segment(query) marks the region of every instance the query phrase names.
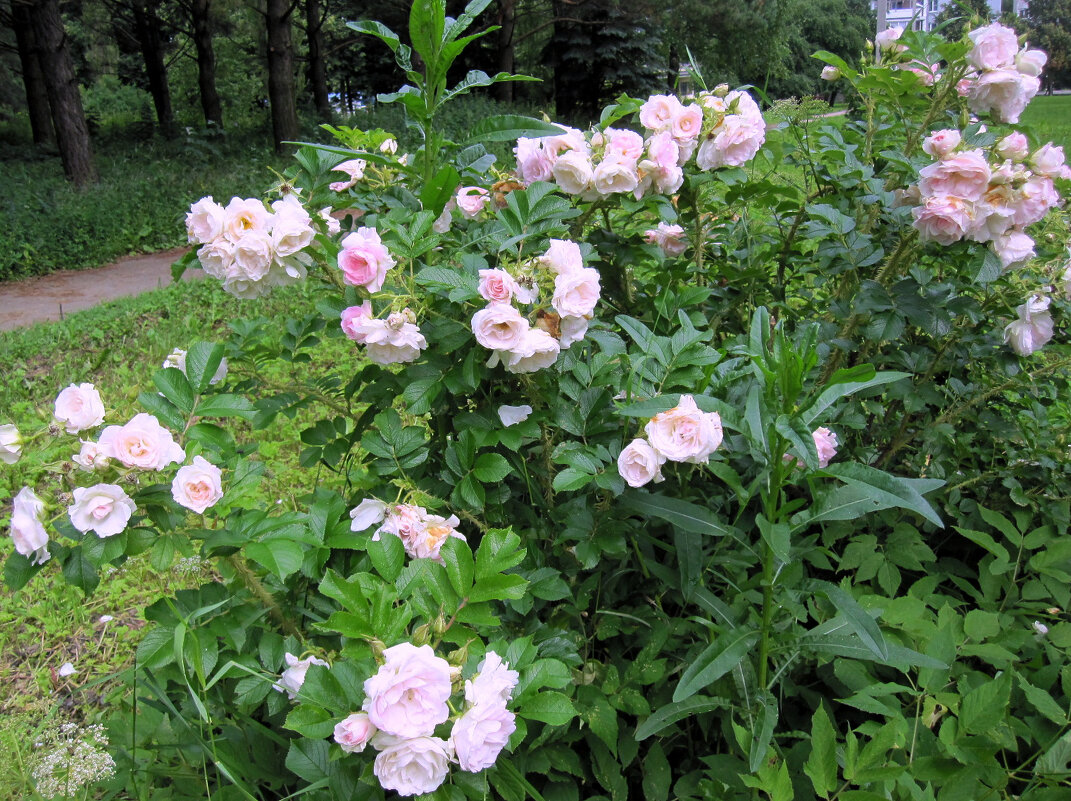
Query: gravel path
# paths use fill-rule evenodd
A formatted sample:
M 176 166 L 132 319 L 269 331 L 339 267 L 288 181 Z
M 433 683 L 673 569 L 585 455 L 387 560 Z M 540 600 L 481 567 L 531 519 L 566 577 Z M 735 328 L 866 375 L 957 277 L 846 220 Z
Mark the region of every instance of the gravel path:
M 0 284 L 0 331 L 10 330 L 45 321 L 61 320 L 67 314 L 90 307 L 102 302 L 143 293 L 172 283 L 170 265 L 186 251 L 185 247 L 152 254 L 126 257 L 110 265 L 98 268 L 76 271 L 59 271 L 48 275 Z M 199 269 L 186 270 L 182 280 L 204 278 L 204 272 Z

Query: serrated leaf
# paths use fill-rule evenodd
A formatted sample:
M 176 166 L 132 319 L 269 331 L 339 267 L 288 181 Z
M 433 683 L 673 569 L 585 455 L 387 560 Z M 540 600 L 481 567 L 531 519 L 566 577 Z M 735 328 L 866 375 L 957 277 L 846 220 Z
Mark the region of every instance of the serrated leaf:
M 508 461 L 499 453 L 484 453 L 477 458 L 473 467 L 473 472 L 476 478 L 482 483 L 493 483 L 501 481 L 509 474 L 511 469 Z
M 869 648 L 877 659 L 883 661 L 889 659 L 889 648 L 876 622 L 850 594 L 836 585 L 822 581 L 815 581 L 811 584 L 817 591 L 825 595 L 844 617 L 852 630 L 864 645 Z
M 465 597 L 471 591 L 474 575 L 474 558 L 471 550 L 466 542 L 455 537 L 449 537 L 441 546 L 440 553 L 451 585 L 460 597 Z
M 177 368 L 169 367 L 158 371 L 153 376 L 153 383 L 164 397 L 169 401 L 181 412 L 188 415 L 194 410 L 194 392 L 185 374 Z
M 197 416 L 209 416 L 224 417 L 233 416 L 249 420 L 256 416 L 256 410 L 247 398 L 231 394 L 220 394 L 202 398 L 197 405 L 195 412 Z
M 1048 692 L 1029 683 L 1023 676 L 1019 674 L 1018 681 L 1029 703 L 1040 713 L 1055 724 L 1062 726 L 1068 724 L 1068 718 L 1066 713 Z
M 221 364 L 224 351 L 223 345 L 218 343 L 197 342 L 190 347 L 185 357 L 185 374 L 194 392 L 199 394 L 204 392 L 210 384 Z
M 985 682 L 969 692 L 960 701 L 959 720 L 963 730 L 971 734 L 985 734 L 1003 721 L 1010 701 L 1011 679 L 1010 673 L 1005 672 L 997 679 Z
M 278 539 L 273 539 L 260 542 L 250 543 L 245 548 L 245 555 L 259 564 L 276 576 L 283 580 L 300 568 L 304 558 L 305 550 L 300 544 L 292 540 Z
M 388 582 L 396 581 L 405 563 L 405 549 L 400 537 L 386 532 L 376 541 L 369 541 L 366 548 L 373 565 L 378 574 Z
M 811 738 L 810 737 L 811 751 L 803 770 L 811 780 L 817 795 L 827 799 L 837 785 L 836 732 L 823 705 L 819 705 L 812 717 Z
M 524 704 L 517 709 L 517 714 L 524 718 L 538 721 L 551 725 L 564 725 L 578 715 L 572 700 L 558 691 L 544 691 L 533 696 Z
M 558 492 L 574 491 L 586 486 L 594 480 L 595 476 L 589 473 L 585 472 L 573 467 L 568 467 L 555 474 L 552 484 L 552 488 Z

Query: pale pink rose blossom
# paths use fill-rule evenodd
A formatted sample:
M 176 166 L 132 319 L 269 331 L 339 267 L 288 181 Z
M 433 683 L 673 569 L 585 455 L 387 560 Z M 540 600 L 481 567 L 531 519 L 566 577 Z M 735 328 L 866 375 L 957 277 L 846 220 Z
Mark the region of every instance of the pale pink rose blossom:
M 378 292 L 384 284 L 387 271 L 396 264 L 375 228 L 361 227 L 355 232 L 349 234 L 341 240 L 341 250 L 338 257 L 338 264 L 344 275 L 344 281 L 351 285 L 365 288 L 370 292 Z
M 470 324 L 476 339 L 483 347 L 493 350 L 511 351 L 521 344 L 530 328 L 529 322 L 512 305 L 501 303 L 494 303 L 475 313 Z
M 198 248 L 197 257 L 202 267 L 207 274 L 221 281 L 225 280 L 234 260 L 234 244 L 228 240 L 222 238 Z
M 289 194 L 284 199 L 274 202 L 272 206 L 274 213 L 271 232 L 271 240 L 275 257 L 284 258 L 294 255 L 310 245 L 315 235 L 311 217 L 294 194 Z
M 382 524 L 371 537 L 372 541 L 380 541 L 382 534 L 390 534 L 398 537 L 408 549 L 412 544 L 425 535 L 427 511 L 422 507 L 411 504 L 394 504 L 386 509 Z
M 230 241 L 235 243 L 251 232 L 263 233 L 270 227 L 271 215 L 260 200 L 254 198 L 244 199 L 233 197 L 225 209 L 225 217 L 223 233 Z
M 125 529 L 131 516 L 136 510 L 135 504 L 120 486 L 109 484 L 98 484 L 88 488 L 76 487 L 73 492 L 73 503 L 68 509 L 71 522 L 76 529 L 84 533 L 93 531 L 101 538 L 117 535 Z
M 373 498 L 364 498 L 359 505 L 350 511 L 351 523 L 351 531 L 356 532 L 365 531 L 373 525 L 381 523 L 386 515 L 387 505 L 383 502 Z M 378 534 L 374 539 L 378 540 Z
M 956 92 L 959 97 L 966 98 L 969 96 L 974 84 L 976 80 L 976 76 L 974 77 L 966 77 L 957 82 L 956 87 Z
M 453 538 L 465 541 L 465 537 L 456 529 L 460 522 L 459 518 L 455 515 L 445 518 L 439 515 L 424 513 L 423 529 L 415 536 L 403 541 L 408 555 L 412 558 L 424 558 L 434 560 L 442 564 L 443 560 L 440 554 L 441 548 L 448 538 Z
M 346 190 L 353 186 L 363 178 L 367 164 L 364 160 L 358 159 L 344 161 L 331 170 L 345 173 L 349 179 L 345 181 L 334 182 L 330 184 L 330 190 L 337 192 L 341 192 Z
M 589 318 L 580 316 L 562 316 L 559 322 L 559 333 L 558 342 L 561 350 L 567 350 L 571 345 L 583 340 L 586 336 L 590 321 Z
M 695 140 L 700 134 L 703 123 L 703 114 L 702 107 L 697 104 L 693 103 L 683 107 L 673 121 L 670 131 L 675 140 L 682 141 Z
M 703 464 L 710 456 L 721 444 L 723 436 L 720 414 L 700 411 L 691 395 L 682 395 L 676 407 L 656 415 L 646 424 L 645 429 L 649 443 L 659 454 L 670 461 Z
M 81 440 L 81 447 L 79 453 L 72 455 L 72 461 L 85 471 L 92 471 L 104 468 L 108 463 L 108 458 L 100 450 L 96 442 L 91 441 Z
M 146 413 L 139 413 L 123 426 L 109 426 L 104 429 L 98 440 L 98 448 L 108 458 L 115 459 L 127 467 L 134 467 L 146 470 L 160 470 L 172 463 L 181 462 L 185 459 L 185 451 L 174 441 L 170 432 L 165 429 L 153 415 Z
M 837 435 L 832 431 L 825 427 L 820 427 L 814 431 L 812 435 L 818 454 L 818 464 L 819 468 L 825 468 L 835 456 L 837 451 L 838 445 Z
M 1050 299 L 1036 294 L 1029 298 L 1027 302 L 1017 308 L 1018 318 L 1006 327 L 1004 339 L 1011 347 L 1014 352 L 1021 356 L 1028 356 L 1042 347 L 1053 337 L 1054 325 L 1049 309 Z
M 274 257 L 274 252 L 271 236 L 265 231 L 252 231 L 234 242 L 234 263 L 248 279 L 255 281 L 261 281 L 267 275 Z
M 506 360 L 505 369 L 509 372 L 517 374 L 533 372 L 552 366 L 556 361 L 561 349 L 558 341 L 545 331 L 538 328 L 531 328 L 526 332 L 522 341 L 515 347 L 506 352 Z
M 348 307 L 341 312 L 341 327 L 347 338 L 364 345 L 364 338 L 359 326 L 366 321 L 372 319 L 372 310 L 370 300 L 365 300 L 362 304 Z
M 220 237 L 223 233 L 226 216 L 224 208 L 210 197 L 204 197 L 192 205 L 186 216 L 186 223 L 188 242 L 196 244 L 208 244 Z
M 1071 259 L 1066 264 L 1064 271 L 1061 278 L 1063 293 L 1066 298 L 1071 298 Z
M 636 438 L 620 452 L 617 462 L 619 475 L 632 487 L 641 487 L 650 482 L 658 483 L 664 480 L 660 469 L 667 460 L 644 439 Z
M 913 208 L 914 226 L 919 232 L 921 241 L 934 241 L 942 245 L 949 245 L 964 238 L 973 225 L 973 204 L 955 196 L 937 196 L 927 198 L 921 206 Z
M 30 487 L 25 487 L 14 497 L 10 525 L 10 531 L 16 552 L 32 560 L 36 564 L 44 564 L 51 556 L 47 550 L 48 536 L 42 520 L 45 508 L 43 501 L 38 497 Z
M 683 227 L 679 225 L 660 222 L 657 229 L 648 229 L 645 233 L 644 238 L 647 243 L 656 245 L 668 256 L 678 256 L 686 251 L 688 244 Z
M 703 141 L 696 155 L 696 165 L 703 171 L 729 166 L 740 166 L 753 158 L 761 147 L 765 140 L 765 126 L 761 117 L 757 118 L 741 115 L 731 115 L 726 117 L 721 125 L 713 131 L 714 136 Z
M 103 421 L 105 414 L 105 409 L 99 393 L 91 383 L 83 383 L 79 385 L 72 384 L 60 392 L 56 399 L 54 409 L 54 418 L 56 422 L 64 424 L 67 433 L 72 434 L 100 425 Z
M 575 150 L 570 150 L 559 157 L 553 167 L 553 177 L 561 189 L 568 194 L 575 195 L 583 195 L 591 189 L 594 181 L 594 171 L 590 158 L 586 153 Z
M 884 51 L 901 52 L 906 50 L 906 47 L 896 43 L 903 33 L 903 28 L 897 27 L 889 27 L 877 34 L 875 38 L 875 44 L 879 50 Z
M 1015 56 L 1015 68 L 1022 74 L 1039 78 L 1048 59 L 1047 55 L 1044 51 L 1033 49 L 1024 49 Z
M 329 235 L 338 235 L 341 231 L 341 222 L 333 216 L 331 206 L 323 208 L 319 211 L 318 215 L 325 224 Z
M 456 196 L 456 204 L 466 218 L 473 219 L 479 216 L 490 200 L 488 190 L 475 186 L 461 187 Z
M 362 753 L 368 743 L 378 730 L 371 722 L 367 714 L 362 712 L 351 714 L 334 726 L 333 737 L 335 742 L 339 744 L 343 751 L 349 753 Z
M 996 151 L 1002 158 L 1010 160 L 1014 162 L 1021 162 L 1025 160 L 1029 153 L 1029 143 L 1027 137 L 1023 134 L 1019 132 L 1013 132 L 999 141 L 996 146 Z
M 606 143 L 605 157 L 623 161 L 636 161 L 642 156 L 644 147 L 643 137 L 631 130 L 623 129 L 607 128 L 602 135 Z
M 552 304 L 555 311 L 561 316 L 578 316 L 582 317 L 591 315 L 600 297 L 600 276 L 597 270 L 586 267 L 559 274 L 555 277 Z
M 514 150 L 517 163 L 517 174 L 521 182 L 526 185 L 539 181 L 549 181 L 553 179 L 553 160 L 543 148 L 541 140 L 523 137 L 518 140 Z
M 1036 256 L 1033 239 L 1021 231 L 1012 230 L 993 240 L 992 245 L 995 253 L 1001 261 L 1002 267 L 1006 269 Z
M 557 274 L 561 274 L 583 269 L 583 258 L 578 243 L 568 240 L 551 239 L 549 248 L 540 258 L 541 262 Z
M 829 81 L 834 81 L 839 80 L 842 76 L 841 70 L 837 67 L 832 65 L 826 65 L 822 70 L 820 77 L 822 80 Z
M 476 675 L 465 682 L 465 700 L 468 705 L 489 704 L 504 704 L 509 701 L 519 680 L 519 673 L 515 670 L 510 669 L 508 664 L 494 650 L 489 650 L 478 666 Z
M 459 766 L 462 770 L 475 773 L 492 767 L 516 728 L 515 715 L 500 704 L 477 704 L 465 712 L 453 725 L 450 739 Z
M 381 731 L 372 742 L 374 746 L 381 749 L 374 762 L 373 771 L 381 786 L 387 790 L 393 790 L 403 797 L 432 793 L 442 785 L 448 773 L 453 754 L 450 744 L 439 738 L 425 736 L 406 739 L 385 735 Z
M 1013 205 L 1014 225 L 1022 229 L 1043 219 L 1050 209 L 1054 207 L 1060 202 L 1060 198 L 1051 179 L 1041 175 L 1033 175 L 1019 189 L 1017 200 Z
M 222 476 L 220 468 L 198 455 L 194 457 L 192 464 L 180 468 L 172 482 L 172 495 L 176 503 L 198 514 L 215 505 L 223 496 L 221 480 Z
M 412 312 L 407 309 L 402 312 L 391 313 L 386 320 L 366 318 L 354 326 L 354 333 L 366 347 L 367 354 L 372 361 L 382 365 L 413 362 L 428 345 L 418 326 L 408 320 Z
M 290 700 L 295 699 L 304 683 L 308 669 L 313 665 L 318 665 L 330 668 L 329 662 L 311 655 L 303 659 L 299 659 L 288 651 L 285 655 L 285 660 L 288 667 L 282 672 L 278 683 L 272 685 L 276 691 L 287 693 Z
M 1031 155 L 1029 162 L 1034 172 L 1053 179 L 1062 178 L 1066 179 L 1071 178 L 1071 172 L 1065 162 L 1065 155 L 1063 147 L 1054 145 L 1050 142 L 1041 147 Z
M 17 462 L 21 454 L 22 442 L 20 434 L 17 428 L 14 424 L 5 424 L 0 426 L 0 462 L 10 465 Z
M 500 269 L 480 269 L 479 274 L 478 292 L 483 299 L 491 303 L 510 303 L 519 290 L 517 282 L 507 271 Z
M 637 164 L 635 160 L 619 160 L 605 157 L 595 168 L 592 177 L 592 184 L 595 191 L 599 194 L 605 196 L 612 194 L 633 192 L 638 183 Z
M 968 95 L 968 102 L 971 110 L 976 114 L 991 113 L 998 122 L 1015 124 L 1031 99 L 1035 96 L 1040 87 L 1039 78 L 1019 73 L 1011 68 L 984 72 L 973 84 Z
M 672 95 L 652 95 L 640 108 L 640 123 L 649 130 L 657 132 L 670 130 L 674 122 L 683 110 L 682 105 L 677 97 Z
M 497 411 L 497 414 L 504 427 L 509 427 L 520 423 L 527 419 L 534 409 L 529 405 L 512 406 L 510 405 L 500 405 Z
M 450 712 L 447 703 L 452 691 L 450 665 L 443 659 L 437 656 L 429 645 L 415 646 L 407 641 L 383 650 L 383 662 L 376 674 L 365 681 L 363 686 L 365 697 L 363 711 L 367 712 L 371 723 L 387 734 L 410 738 L 430 735 L 437 725 L 448 719 Z
M 961 144 L 961 135 L 959 131 L 954 129 L 942 129 L 932 133 L 923 141 L 922 148 L 925 153 L 939 159 L 943 158 L 956 149 Z
M 923 168 L 920 172 L 919 189 L 923 196 L 952 195 L 970 201 L 979 201 L 988 189 L 991 175 L 990 168 L 981 149 L 976 149 L 950 155 L 935 163 Z
M 998 23 L 994 23 L 969 32 L 968 37 L 973 45 L 967 56 L 968 63 L 980 70 L 996 70 L 1013 67 L 1019 50 L 1018 38 L 1013 30 Z
M 575 128 L 564 126 L 560 126 L 566 133 L 542 138 L 544 150 L 550 155 L 552 161 L 556 161 L 565 151 L 576 151 L 588 156 L 591 155 L 590 147 L 583 132 Z
M 455 198 L 451 197 L 446 204 L 442 212 L 433 224 L 432 228 L 435 233 L 443 234 L 448 232 L 452 225 L 452 212 L 457 206 L 457 202 Z

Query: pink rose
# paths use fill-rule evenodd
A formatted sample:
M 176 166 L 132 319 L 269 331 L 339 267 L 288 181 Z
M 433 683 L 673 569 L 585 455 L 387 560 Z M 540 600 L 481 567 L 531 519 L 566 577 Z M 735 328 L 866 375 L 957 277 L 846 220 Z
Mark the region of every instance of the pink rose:
M 602 135 L 606 143 L 605 158 L 623 161 L 636 161 L 642 156 L 644 147 L 643 137 L 631 130 L 623 129 L 607 128 Z
M 189 243 L 198 244 L 207 244 L 220 237 L 223 233 L 226 216 L 225 210 L 210 197 L 204 197 L 192 205 L 186 216 L 186 225 Z
M 528 320 L 524 317 L 511 305 L 502 303 L 493 303 L 474 314 L 471 323 L 472 330 L 477 340 L 482 346 L 492 350 L 512 350 L 522 342 L 530 327 Z
M 261 201 L 255 198 L 243 199 L 233 197 L 225 209 L 225 218 L 223 228 L 223 234 L 231 241 L 236 243 L 247 234 L 253 232 L 264 233 L 270 225 L 271 216 Z
M 364 343 L 369 357 L 372 361 L 382 365 L 413 362 L 417 359 L 421 351 L 427 347 L 427 342 L 417 326 L 408 318 L 413 314 L 408 308 L 403 311 L 390 314 L 386 320 L 366 318 L 353 326 L 355 338 Z
M 979 201 L 988 189 L 991 175 L 990 168 L 980 148 L 949 156 L 920 170 L 919 189 L 923 196 L 952 195 L 970 201 Z
M 1024 49 L 1015 56 L 1015 68 L 1022 74 L 1036 77 L 1040 77 L 1042 71 L 1048 59 L 1047 55 L 1044 51 L 1033 49 Z
M 304 249 L 312 242 L 315 232 L 312 226 L 312 218 L 293 194 L 288 194 L 284 199 L 273 203 L 272 207 L 275 213 L 272 221 L 271 240 L 276 258 L 285 258 L 293 255 Z
M 1005 342 L 1009 343 L 1013 351 L 1021 356 L 1027 356 L 1038 350 L 1052 338 L 1054 327 L 1051 314 L 1048 310 L 1050 302 L 1049 298 L 1034 294 L 1022 305 L 1017 308 L 1018 318 L 1005 328 Z
M 923 151 L 935 158 L 943 158 L 956 149 L 961 141 L 961 135 L 959 131 L 954 129 L 943 129 L 931 133 L 924 141 L 922 147 Z
M 415 536 L 410 537 L 408 541 L 403 540 L 408 555 L 412 558 L 421 558 L 432 559 L 442 564 L 443 560 L 440 554 L 441 547 L 448 538 L 456 538 L 465 541 L 465 537 L 456 528 L 460 522 L 458 516 L 452 515 L 448 518 L 437 515 L 425 513 L 422 530 Z
M 713 131 L 714 137 L 703 141 L 696 156 L 696 166 L 705 171 L 727 166 L 740 166 L 753 158 L 761 147 L 765 140 L 765 126 L 761 117 L 756 118 L 739 115 L 731 115 L 726 117 L 721 125 Z
M 829 81 L 834 81 L 839 80 L 842 76 L 841 70 L 837 67 L 832 65 L 828 65 L 823 68 L 820 77 L 822 80 Z
M 558 274 L 579 270 L 583 268 L 583 258 L 578 243 L 568 240 L 551 239 L 549 248 L 539 259 L 547 267 Z
M 533 408 L 529 405 L 521 405 L 517 406 L 507 405 L 500 405 L 497 410 L 497 414 L 504 427 L 509 427 L 520 423 L 526 420 L 533 412 Z
M 581 268 L 562 273 L 555 277 L 552 306 L 560 316 L 587 316 L 591 315 L 600 297 L 600 277 L 598 271 L 592 268 Z
M 65 424 L 66 433 L 73 434 L 100 425 L 104 420 L 105 410 L 99 393 L 90 382 L 78 385 L 72 384 L 60 392 L 55 400 L 54 417 L 56 422 Z
M 68 508 L 70 519 L 75 528 L 84 533 L 92 530 L 101 538 L 117 535 L 123 531 L 136 508 L 134 503 L 120 486 L 109 484 L 98 484 L 89 488 L 75 488 L 73 492 L 74 503 Z
M 683 106 L 673 121 L 670 132 L 676 141 L 695 140 L 701 132 L 703 121 L 702 107 L 697 104 L 693 103 L 687 106 Z
M 1016 200 L 1013 204 L 1014 215 L 1013 220 L 1016 226 L 1024 228 L 1043 219 L 1050 209 L 1059 204 L 1060 198 L 1051 179 L 1040 175 L 1034 175 L 1021 186 Z
M 645 241 L 650 244 L 655 244 L 668 256 L 678 256 L 686 251 L 688 244 L 683 227 L 679 225 L 660 222 L 657 229 L 650 229 L 645 232 Z
M 365 288 L 370 292 L 378 292 L 384 284 L 387 271 L 394 266 L 395 262 L 382 242 L 376 229 L 368 227 L 361 227 L 355 232 L 349 234 L 341 240 L 341 250 L 338 257 L 338 264 L 344 275 L 345 282 L 351 285 Z
M 645 431 L 652 447 L 667 460 L 678 462 L 705 463 L 722 442 L 723 435 L 720 417 L 717 413 L 707 413 L 700 411 L 691 395 L 682 395 L 678 406 L 656 415 L 645 425 Z
M 356 159 L 345 161 L 333 168 L 332 171 L 339 171 L 344 173 L 348 176 L 348 180 L 331 183 L 329 188 L 333 191 L 338 192 L 344 191 L 355 185 L 363 176 L 367 165 L 364 160 Z
M 373 770 L 374 774 L 384 789 L 393 790 L 404 796 L 410 796 L 431 793 L 441 786 L 448 773 L 452 754 L 452 747 L 442 739 L 426 736 L 403 739 L 379 733 L 372 744 L 382 749 L 375 759 Z
M 367 714 L 362 712 L 351 714 L 335 726 L 333 734 L 335 742 L 339 744 L 343 751 L 350 753 L 361 753 L 378 730 L 371 722 Z
M 1006 269 L 1036 256 L 1033 239 L 1021 231 L 1013 230 L 993 240 L 993 250 L 1000 259 L 1003 268 Z
M 562 316 L 559 322 L 559 346 L 561 350 L 567 350 L 571 345 L 583 340 L 586 335 L 589 325 L 589 319 L 586 317 L 572 316 Z
M 875 38 L 875 44 L 880 51 L 902 52 L 908 49 L 904 46 L 896 43 L 903 33 L 903 28 L 895 27 L 889 27 L 877 34 Z
M 0 426 L 0 462 L 10 465 L 17 462 L 21 454 L 22 442 L 20 434 L 17 428 L 14 424 L 5 424 Z
M 274 257 L 274 252 L 271 236 L 265 231 L 251 231 L 235 241 L 233 250 L 234 264 L 248 279 L 255 281 L 261 280 L 267 275 Z
M 645 439 L 636 438 L 621 451 L 617 461 L 619 474 L 632 488 L 643 486 L 652 481 L 658 483 L 664 480 L 660 470 L 666 459 L 653 448 Z
M 675 95 L 652 95 L 640 108 L 640 123 L 649 130 L 657 132 L 666 131 L 672 127 L 674 122 L 683 110 L 683 106 Z
M 1012 67 L 1019 50 L 1018 40 L 1014 30 L 996 23 L 969 32 L 968 37 L 974 45 L 967 55 L 968 63 L 980 70 L 996 70 Z
M 1030 164 L 1035 172 L 1053 179 L 1060 178 L 1071 178 L 1071 173 L 1065 163 L 1065 155 L 1062 147 L 1049 142 L 1034 152 L 1030 158 Z
M 591 189 L 594 179 L 594 172 L 590 158 L 586 153 L 575 150 L 571 150 L 558 158 L 553 167 L 553 177 L 561 189 L 568 194 L 575 195 L 582 195 Z
M 72 461 L 80 466 L 80 468 L 86 471 L 91 471 L 105 467 L 108 463 L 108 459 L 100 450 L 96 442 L 81 440 L 81 445 L 79 453 L 72 456 Z
M 488 191 L 480 187 L 472 186 L 460 188 L 456 196 L 456 200 L 457 206 L 465 217 L 469 219 L 473 219 L 477 217 L 490 201 L 490 197 Z
M 105 428 L 99 437 L 98 446 L 101 452 L 108 458 L 115 459 L 127 467 L 134 467 L 146 470 L 160 470 L 172 463 L 184 461 L 185 455 L 183 449 L 174 441 L 170 432 L 163 428 L 154 416 L 146 413 L 139 413 L 123 426 L 110 426 Z
M 412 738 L 430 735 L 436 726 L 446 720 L 450 713 L 447 702 L 451 694 L 451 677 L 449 663 L 437 656 L 429 645 L 415 646 L 407 641 L 386 649 L 383 653 L 384 661 L 375 675 L 364 681 L 365 700 L 363 708 L 372 724 L 384 732 L 401 737 Z
M 552 171 L 553 161 L 543 148 L 541 140 L 521 137 L 518 141 L 514 151 L 517 162 L 517 174 L 522 183 L 527 185 L 537 181 L 550 181 L 553 177 Z
M 619 160 L 612 158 L 604 158 L 594 170 L 592 179 L 594 190 L 604 196 L 616 193 L 623 193 L 632 192 L 637 186 L 639 179 L 637 172 L 637 165 L 635 160 Z
M 341 312 L 341 328 L 348 338 L 364 345 L 364 338 L 359 326 L 372 318 L 372 311 L 370 301 L 366 299 L 361 305 L 348 307 Z
M 223 496 L 220 468 L 198 455 L 194 457 L 192 464 L 179 469 L 172 483 L 172 495 L 176 503 L 198 514 L 215 505 Z
M 14 497 L 10 526 L 10 530 L 16 552 L 28 558 L 33 557 L 34 564 L 44 564 L 51 556 L 47 550 L 48 535 L 41 518 L 45 509 L 44 504 L 30 487 L 25 487 Z
M 983 73 L 971 86 L 968 96 L 968 102 L 971 110 L 978 114 L 990 112 L 998 122 L 1015 124 L 1031 99 L 1035 96 L 1040 86 L 1039 78 L 1021 74 L 1014 70 L 1002 69 Z
M 814 431 L 812 435 L 818 454 L 819 461 L 818 462 L 819 468 L 825 468 L 836 454 L 838 445 L 837 435 L 829 429 L 825 427 L 820 427 Z
M 502 750 L 508 742 L 510 737 L 516 729 L 515 715 L 500 704 L 477 704 L 465 712 L 453 725 L 450 741 L 455 751 L 457 762 L 462 770 L 475 773 L 493 766 Z
M 944 245 L 949 245 L 964 238 L 973 225 L 973 204 L 955 196 L 936 196 L 927 198 L 923 205 L 913 208 L 914 226 L 920 233 L 921 241 L 934 241 Z
M 290 700 L 294 700 L 304 683 L 308 669 L 313 665 L 318 665 L 330 668 L 330 663 L 314 656 L 309 656 L 303 659 L 299 659 L 288 651 L 285 655 L 285 660 L 288 666 L 281 674 L 279 682 L 273 685 L 274 690 L 281 692 L 286 692 Z
M 480 269 L 478 291 L 481 297 L 491 303 L 510 303 L 514 296 L 519 290 L 517 283 L 509 273 L 500 269 Z
M 1029 143 L 1026 136 L 1019 132 L 1013 132 L 999 141 L 996 146 L 996 151 L 1001 158 L 1008 159 L 1014 162 L 1020 162 L 1025 160 L 1029 153 Z
M 505 369 L 509 372 L 517 374 L 533 372 L 552 366 L 556 361 L 561 349 L 558 341 L 544 330 L 537 328 L 530 328 L 525 334 L 521 342 L 513 348 L 507 351 Z
M 364 498 L 359 505 L 350 511 L 351 523 L 351 531 L 356 532 L 364 531 L 370 527 L 383 521 L 386 514 L 387 505 L 383 502 L 373 498 Z M 378 541 L 378 535 L 372 538 Z
M 465 700 L 470 705 L 483 704 L 505 704 L 510 699 L 519 679 L 519 672 L 510 669 L 507 663 L 494 651 L 489 650 L 478 666 L 478 674 L 465 682 Z

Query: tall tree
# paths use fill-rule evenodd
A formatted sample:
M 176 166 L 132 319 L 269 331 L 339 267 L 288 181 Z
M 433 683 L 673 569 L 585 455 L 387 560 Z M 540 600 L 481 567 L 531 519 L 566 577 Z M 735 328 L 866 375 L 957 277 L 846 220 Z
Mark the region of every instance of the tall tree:
M 277 152 L 284 153 L 287 149 L 283 142 L 296 140 L 299 133 L 295 93 L 294 60 L 290 18 L 295 6 L 288 0 L 267 0 L 266 11 L 268 78 L 268 90 L 275 147 Z
M 987 23 L 991 16 L 991 10 L 988 0 L 955 0 L 944 7 L 938 15 L 935 21 L 935 27 L 943 26 L 940 32 L 949 40 L 958 40 L 963 37 L 970 28 L 978 22 Z
M 15 35 L 33 140 L 34 144 L 46 144 L 55 140 L 45 81 L 40 64 L 37 41 L 34 33 L 32 15 L 29 5 L 18 3 L 12 5 L 10 23 Z
M 203 115 L 207 126 L 223 129 L 222 105 L 216 85 L 216 62 L 213 44 L 213 30 L 211 20 L 211 0 L 179 0 L 181 5 L 190 24 L 188 33 L 195 46 L 198 74 L 198 86 Z
M 135 35 L 144 60 L 149 91 L 153 101 L 160 132 L 166 137 L 173 137 L 176 133 L 176 128 L 166 65 L 164 58 L 166 48 L 162 22 L 156 10 L 155 3 L 150 0 L 132 0 L 130 7 Z
M 1041 49 L 1048 53 L 1048 60 L 1041 79 L 1049 92 L 1056 88 L 1071 86 L 1071 0 L 1032 0 L 1026 12 L 1026 18 L 1031 27 L 1029 38 L 1031 46 Z
M 514 38 L 516 23 L 516 0 L 498 0 L 497 7 L 497 18 L 495 24 L 499 26 L 497 33 L 497 58 L 496 71 L 513 73 L 515 66 L 515 45 Z M 494 85 L 493 93 L 496 99 L 503 102 L 512 102 L 514 98 L 513 90 L 515 82 L 505 81 Z
M 62 162 L 67 178 L 79 186 L 85 186 L 97 180 L 89 134 L 78 85 L 57 0 L 33 0 L 29 4 L 42 72 L 44 78 Z M 15 0 L 20 3 L 26 0 Z
M 312 91 L 315 108 L 320 119 L 329 120 L 332 116 L 332 110 L 328 93 L 324 44 L 323 26 L 327 15 L 327 3 L 320 0 L 306 0 L 307 74 L 309 84 Z

